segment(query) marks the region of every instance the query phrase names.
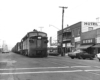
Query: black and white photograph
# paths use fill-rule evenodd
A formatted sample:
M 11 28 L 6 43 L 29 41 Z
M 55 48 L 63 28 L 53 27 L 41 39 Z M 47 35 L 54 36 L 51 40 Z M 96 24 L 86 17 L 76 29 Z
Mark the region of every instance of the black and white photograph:
M 100 80 L 100 1 L 98 0 L 0 0 L 0 80 Z

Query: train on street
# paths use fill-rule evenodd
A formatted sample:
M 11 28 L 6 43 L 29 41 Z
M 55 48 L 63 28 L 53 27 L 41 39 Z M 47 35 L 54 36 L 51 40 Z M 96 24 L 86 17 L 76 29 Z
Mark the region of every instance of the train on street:
M 47 33 L 40 31 L 38 31 L 34 29 L 33 31 L 27 33 L 21 40 L 21 41 L 16 43 L 16 45 L 12 48 L 12 52 L 24 55 L 30 57 L 39 57 L 37 56 L 42 57 L 47 57 L 48 55 L 47 50 L 47 46 L 48 40 Z

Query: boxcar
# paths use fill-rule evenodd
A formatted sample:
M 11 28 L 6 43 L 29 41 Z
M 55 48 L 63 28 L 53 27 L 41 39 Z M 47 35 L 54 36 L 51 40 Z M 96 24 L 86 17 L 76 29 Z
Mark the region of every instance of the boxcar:
M 21 48 L 20 47 L 20 42 L 17 42 L 15 46 L 12 48 L 12 52 L 16 53 L 20 53 Z
M 27 56 L 31 57 L 35 56 L 46 57 L 48 56 L 47 49 L 48 38 L 46 33 L 35 30 L 31 32 L 28 32 L 22 39 L 20 43 L 20 47 L 21 45 L 20 49 L 20 53 Z

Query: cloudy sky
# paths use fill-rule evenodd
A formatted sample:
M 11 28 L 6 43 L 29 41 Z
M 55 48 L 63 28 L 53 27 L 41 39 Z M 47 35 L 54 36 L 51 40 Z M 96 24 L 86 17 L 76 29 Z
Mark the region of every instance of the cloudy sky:
M 66 24 L 71 25 L 77 22 L 82 21 L 96 21 L 96 18 L 99 17 L 100 17 L 100 0 L 0 0 L 0 41 L 4 41 L 3 40 L 8 44 L 9 48 L 13 47 L 16 43 L 20 41 L 23 36 L 27 34 L 26 33 L 33 30 L 34 29 L 41 30 L 40 27 L 43 27 L 42 30 L 43 31 L 48 33 L 48 37 L 52 36 L 55 40 L 56 38 L 56 37 L 58 29 L 61 29 L 62 9 L 58 7 L 60 6 L 64 6 L 69 7 L 65 10 L 64 21 L 64 27 L 65 27 L 68 25 Z M 51 25 L 53 26 L 48 26 Z M 55 28 L 56 27 L 58 28 Z

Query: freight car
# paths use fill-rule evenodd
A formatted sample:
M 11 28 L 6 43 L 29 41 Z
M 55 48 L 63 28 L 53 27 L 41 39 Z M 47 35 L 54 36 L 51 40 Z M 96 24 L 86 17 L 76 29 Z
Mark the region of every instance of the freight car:
M 20 48 L 21 50 L 20 46 L 20 42 L 17 42 L 15 46 L 12 48 L 12 52 L 16 53 L 20 53 Z
M 47 57 L 48 55 L 47 50 L 47 46 L 48 40 L 47 33 L 35 30 L 31 31 L 33 32 L 29 32 L 24 36 L 19 44 L 18 46 L 18 44 L 16 45 L 17 47 L 15 50 L 18 52 L 20 52 L 20 54 L 25 55 L 31 57 L 39 56 L 42 57 Z

